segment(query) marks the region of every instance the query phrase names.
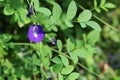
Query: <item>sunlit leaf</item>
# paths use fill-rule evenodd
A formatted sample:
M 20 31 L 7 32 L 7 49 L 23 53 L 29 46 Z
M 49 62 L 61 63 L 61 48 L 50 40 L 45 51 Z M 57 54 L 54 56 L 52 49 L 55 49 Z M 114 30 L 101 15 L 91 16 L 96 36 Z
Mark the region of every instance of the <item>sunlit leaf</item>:
M 8 4 L 6 4 L 4 8 L 4 14 L 6 15 L 10 15 L 14 14 L 14 9 Z
M 107 8 L 115 8 L 116 6 L 114 4 L 110 3 L 106 3 L 105 6 Z
M 75 16 L 77 12 L 77 7 L 75 1 L 71 1 L 68 7 L 66 17 L 67 15 L 68 20 L 72 20 Z
M 87 40 L 89 44 L 93 44 L 97 42 L 100 38 L 100 32 L 99 32 L 95 30 L 91 31 L 87 36 Z
M 89 10 L 86 10 L 82 11 L 79 15 L 77 20 L 79 21 L 77 22 L 85 22 L 90 20 L 92 16 L 92 12 Z
M 60 19 L 62 12 L 62 10 L 60 6 L 58 5 L 60 4 L 54 3 L 53 9 L 52 12 L 53 18 L 54 18 L 56 22 Z
M 61 72 L 61 74 L 66 75 L 72 72 L 74 68 L 74 66 L 70 65 L 68 66 L 63 68 Z
M 60 52 L 62 51 L 62 44 L 61 40 L 57 40 L 57 46 Z
M 60 55 L 62 62 L 65 66 L 68 66 L 69 65 L 69 61 L 67 57 L 62 55 Z
M 93 21 L 88 21 L 84 23 L 86 24 L 92 28 L 97 31 L 101 31 L 102 30 L 100 26 L 97 22 Z
M 68 77 L 69 80 L 75 80 L 79 77 L 79 73 L 75 72 L 71 73 Z

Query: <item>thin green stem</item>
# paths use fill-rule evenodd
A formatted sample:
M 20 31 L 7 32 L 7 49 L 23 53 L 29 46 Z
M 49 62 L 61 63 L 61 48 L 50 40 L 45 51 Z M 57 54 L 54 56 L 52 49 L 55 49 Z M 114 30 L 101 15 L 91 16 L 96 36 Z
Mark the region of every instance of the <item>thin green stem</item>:
M 116 31 L 120 31 L 120 30 L 117 29 L 106 22 L 100 18 L 95 15 L 92 16 L 95 18 L 106 25 L 107 26 Z

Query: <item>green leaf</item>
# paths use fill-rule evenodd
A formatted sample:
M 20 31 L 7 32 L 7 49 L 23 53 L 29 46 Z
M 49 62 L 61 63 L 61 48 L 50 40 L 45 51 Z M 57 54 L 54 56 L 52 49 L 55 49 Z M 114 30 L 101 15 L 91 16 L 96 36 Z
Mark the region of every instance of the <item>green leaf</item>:
M 3 49 L 1 45 L 0 46 L 0 58 L 7 54 L 7 52 Z
M 116 6 L 114 4 L 110 3 L 106 3 L 105 6 L 107 8 L 115 8 Z
M 67 27 L 73 27 L 73 25 L 69 20 L 65 19 L 65 23 Z
M 94 8 L 97 8 L 97 0 L 94 0 Z
M 43 7 L 41 7 L 37 9 L 37 11 L 42 13 L 46 15 L 46 16 L 50 16 L 51 15 L 51 11 L 47 8 Z
M 67 41 L 67 50 L 68 52 L 73 50 L 75 46 L 75 42 L 72 38 L 68 38 Z
M 12 42 L 7 45 L 11 48 L 15 48 L 14 42 L 13 44 Z
M 14 9 L 8 4 L 6 4 L 4 8 L 4 14 L 6 15 L 10 15 L 14 14 Z
M 69 80 L 75 80 L 79 78 L 79 73 L 75 72 L 71 73 L 68 77 Z
M 40 62 L 41 63 L 39 59 L 38 59 L 36 54 L 33 54 L 32 56 L 33 64 L 39 66 L 40 66 Z
M 80 24 L 82 28 L 86 28 L 86 24 L 84 23 L 80 23 Z
M 64 80 L 63 76 L 59 73 L 58 76 L 58 80 Z
M 108 10 L 104 5 L 99 7 L 106 11 L 108 11 Z
M 103 6 L 105 4 L 106 0 L 101 0 L 100 5 L 101 6 Z
M 57 40 L 57 46 L 59 50 L 60 53 L 62 50 L 62 44 L 61 40 Z
M 10 76 L 9 75 L 8 80 L 17 80 L 16 76 L 14 75 Z
M 74 63 L 77 64 L 78 63 L 78 59 L 77 55 L 71 52 L 69 54 Z
M 59 73 L 62 69 L 63 65 L 61 64 L 54 64 L 52 67 L 52 71 L 56 73 Z
M 62 12 L 62 10 L 60 6 L 56 3 L 54 3 L 54 6 L 52 11 L 53 17 L 54 18 L 56 22 L 60 19 Z
M 82 58 L 86 58 L 91 55 L 89 53 L 87 50 L 88 49 L 82 48 L 81 49 L 77 49 L 73 51 L 72 52 L 72 53 L 77 55 L 77 56 Z
M 35 11 L 38 11 L 40 3 L 39 4 L 39 0 L 32 0 L 34 4 L 34 7 Z
M 100 38 L 100 32 L 99 32 L 95 30 L 91 31 L 87 36 L 87 40 L 89 44 L 95 44 Z
M 12 39 L 12 36 L 9 34 L 2 34 L 4 35 L 0 35 L 0 42 L 1 44 L 6 43 Z
M 97 31 L 101 31 L 102 30 L 99 24 L 94 21 L 88 21 L 84 23 L 86 24 L 92 28 Z
M 66 67 L 69 65 L 69 61 L 68 58 L 62 55 L 60 55 L 62 62 Z
M 75 1 L 71 1 L 68 7 L 66 17 L 67 15 L 68 20 L 72 20 L 75 16 L 77 12 L 77 7 Z
M 30 22 L 30 20 L 31 19 L 27 18 L 26 14 L 28 13 L 27 10 L 28 9 L 20 8 L 15 12 L 15 15 L 18 21 L 18 25 L 21 27 L 22 27 L 26 24 Z
M 52 60 L 53 62 L 58 64 L 62 63 L 62 62 L 58 56 L 54 57 Z
M 99 8 L 95 8 L 95 9 L 99 14 L 101 11 L 101 9 Z
M 66 75 L 70 73 L 74 70 L 74 66 L 70 65 L 68 66 L 63 68 L 61 72 L 61 74 Z
M 86 10 L 82 11 L 79 15 L 77 20 L 79 21 L 77 22 L 85 22 L 91 19 L 92 15 L 92 12 L 89 10 Z

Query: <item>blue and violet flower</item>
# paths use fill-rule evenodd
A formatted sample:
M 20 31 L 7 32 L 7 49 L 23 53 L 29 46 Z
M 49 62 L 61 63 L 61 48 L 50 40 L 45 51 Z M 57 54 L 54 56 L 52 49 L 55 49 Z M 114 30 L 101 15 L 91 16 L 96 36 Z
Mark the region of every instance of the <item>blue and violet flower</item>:
M 45 35 L 43 30 L 42 27 L 43 26 L 32 24 L 29 29 L 28 33 L 28 37 L 30 41 L 35 42 L 41 42 L 43 40 L 44 36 Z

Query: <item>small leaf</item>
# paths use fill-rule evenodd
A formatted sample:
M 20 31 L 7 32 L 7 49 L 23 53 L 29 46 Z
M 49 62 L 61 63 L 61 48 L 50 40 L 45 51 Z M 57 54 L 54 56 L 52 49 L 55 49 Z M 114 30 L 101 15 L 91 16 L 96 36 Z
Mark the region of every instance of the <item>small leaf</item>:
M 28 9 L 20 8 L 15 12 L 15 15 L 18 21 L 18 25 L 21 27 L 22 27 L 26 24 L 30 22 L 30 20 L 31 19 L 27 18 L 26 14 L 28 13 L 27 10 Z
M 61 40 L 57 40 L 57 46 L 60 52 L 62 51 L 62 44 Z
M 97 31 L 101 31 L 102 30 L 99 24 L 94 21 L 88 21 L 84 23 L 86 24 L 92 28 Z
M 33 64 L 39 66 L 40 66 L 40 60 L 38 59 L 36 54 L 33 54 L 32 56 Z
M 77 64 L 78 63 L 78 59 L 77 55 L 71 52 L 72 53 L 69 53 L 70 56 L 74 63 Z
M 75 16 L 77 12 L 77 7 L 75 1 L 71 1 L 68 7 L 67 12 L 67 16 L 68 20 L 72 20 Z
M 15 47 L 14 43 L 10 42 L 12 43 L 10 43 L 7 45 L 11 48 L 14 48 Z
M 78 57 L 85 58 L 86 58 L 91 55 L 89 53 L 85 48 L 80 48 L 82 49 L 77 49 L 73 51 L 72 52 L 72 53 L 77 55 Z
M 69 80 L 75 80 L 79 78 L 79 73 L 75 72 L 71 73 L 68 77 Z
M 95 9 L 99 14 L 101 11 L 101 9 L 99 8 L 95 8 Z
M 101 0 L 100 5 L 101 6 L 103 6 L 105 4 L 106 0 Z
M 94 8 L 97 8 L 97 0 L 94 0 Z
M 72 38 L 68 38 L 67 41 L 67 50 L 68 52 L 74 49 L 75 45 L 75 43 L 73 39 Z
M 91 31 L 87 36 L 87 40 L 89 44 L 93 44 L 97 42 L 100 38 L 100 32 L 99 32 L 95 30 Z
M 60 55 L 61 59 L 63 63 L 66 67 L 69 65 L 69 61 L 68 58 L 62 55 Z
M 41 7 L 36 11 L 38 11 L 46 15 L 46 16 L 50 16 L 51 15 L 51 11 L 47 8 L 43 7 Z
M 106 11 L 108 11 L 108 10 L 104 5 L 99 7 Z
M 6 4 L 4 8 L 4 14 L 6 15 L 10 15 L 14 14 L 14 9 L 8 4 Z
M 86 24 L 84 23 L 80 23 L 80 24 L 82 28 L 86 28 Z
M 53 62 L 58 64 L 62 63 L 62 62 L 58 56 L 54 57 L 52 60 Z
M 53 17 L 54 18 L 56 22 L 60 19 L 62 12 L 62 10 L 60 6 L 56 3 L 54 3 L 54 6 L 52 11 Z
M 79 15 L 77 20 L 79 21 L 77 22 L 85 22 L 90 20 L 92 16 L 92 12 L 89 10 L 86 10 L 82 11 Z
M 63 76 L 59 73 L 58 76 L 58 80 L 64 80 Z
M 73 27 L 73 25 L 69 20 L 65 19 L 65 23 L 67 27 Z
M 106 3 L 105 6 L 107 8 L 115 8 L 116 6 L 114 4 L 110 3 Z
M 32 0 L 34 4 L 35 11 L 38 11 L 40 3 L 39 4 L 39 0 Z
M 52 71 L 56 73 L 59 73 L 62 69 L 63 65 L 61 64 L 54 64 L 52 67 Z
M 74 68 L 74 66 L 70 65 L 68 66 L 63 68 L 61 72 L 61 74 L 66 75 L 72 72 Z

